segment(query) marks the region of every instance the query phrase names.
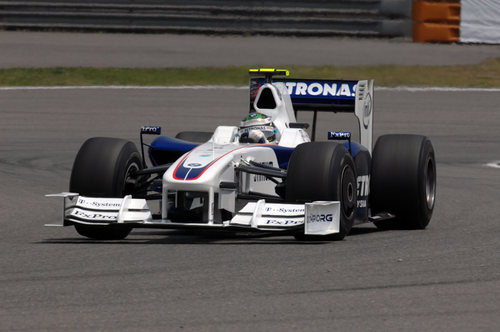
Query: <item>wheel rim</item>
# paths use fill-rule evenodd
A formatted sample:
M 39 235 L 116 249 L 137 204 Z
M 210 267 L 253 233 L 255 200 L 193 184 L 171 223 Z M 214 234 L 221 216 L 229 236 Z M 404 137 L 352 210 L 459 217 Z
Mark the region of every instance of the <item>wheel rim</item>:
M 354 192 L 352 183 L 349 182 L 347 186 L 347 195 L 348 201 L 353 201 L 354 197 Z
M 135 179 L 132 178 L 132 174 L 136 172 L 141 169 L 140 168 L 139 166 L 136 162 L 132 162 L 128 167 L 125 174 L 123 186 L 123 195 L 131 194 L 134 191 L 136 183 Z
M 354 178 L 354 174 L 349 166 L 345 166 L 342 172 L 342 177 L 341 181 L 342 185 L 342 208 L 346 217 L 350 217 L 354 211 L 355 205 L 355 195 L 354 186 L 352 180 Z
M 427 162 L 425 176 L 425 185 L 426 197 L 427 209 L 432 210 L 435 202 L 436 186 L 436 176 L 434 162 L 432 158 L 429 158 Z

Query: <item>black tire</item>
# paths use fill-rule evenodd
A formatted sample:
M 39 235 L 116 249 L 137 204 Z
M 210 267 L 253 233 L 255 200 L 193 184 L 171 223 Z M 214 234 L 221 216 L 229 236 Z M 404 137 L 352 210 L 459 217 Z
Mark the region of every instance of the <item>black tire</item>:
M 212 137 L 213 133 L 211 132 L 188 131 L 187 131 L 182 131 L 184 132 L 180 132 L 174 137 L 180 139 L 187 141 L 198 143 L 204 143 L 206 142 Z
M 436 190 L 436 165 L 434 151 L 431 141 L 427 137 L 416 135 L 385 135 L 378 138 L 373 152 L 370 195 L 371 209 L 373 214 L 388 212 L 393 214 L 397 217 L 391 220 L 375 222 L 376 226 L 381 229 L 424 229 L 429 224 L 435 204 Z
M 70 192 L 75 192 L 85 196 L 94 197 L 122 197 L 133 192 L 135 184 L 127 180 L 132 172 L 143 168 L 141 157 L 136 147 L 132 142 L 120 139 L 112 138 L 98 137 L 88 139 L 82 146 L 79 151 L 74 162 L 70 182 Z M 98 226 L 79 224 L 75 223 L 75 227 L 78 233 L 83 236 L 94 239 L 105 240 L 113 240 L 125 238 L 130 232 L 132 228 L 120 225 Z
M 356 185 L 356 170 L 352 156 L 343 145 L 331 142 L 312 142 L 299 145 L 292 154 L 288 165 L 286 189 L 286 199 L 290 202 L 309 202 L 317 200 L 341 201 L 340 224 L 340 233 L 326 236 L 307 236 L 297 233 L 296 238 L 300 240 L 342 240 L 350 231 L 354 221 L 357 198 Z

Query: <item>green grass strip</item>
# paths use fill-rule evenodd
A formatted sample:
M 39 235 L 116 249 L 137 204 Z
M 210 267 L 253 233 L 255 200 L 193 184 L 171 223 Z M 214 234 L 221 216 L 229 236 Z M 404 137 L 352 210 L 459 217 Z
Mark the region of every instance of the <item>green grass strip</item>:
M 84 67 L 72 68 L 22 68 L 0 69 L 0 86 L 66 86 L 89 85 L 137 85 L 160 86 L 189 85 L 235 85 L 240 86 L 248 84 L 248 66 L 216 68 L 212 67 L 186 68 L 91 68 Z M 472 65 L 442 66 L 395 66 L 391 65 L 346 67 L 322 66 L 280 66 L 290 70 L 291 77 L 302 78 L 347 79 L 375 79 L 376 85 L 381 86 L 440 86 L 463 87 L 500 87 L 500 58 L 486 60 L 480 64 Z

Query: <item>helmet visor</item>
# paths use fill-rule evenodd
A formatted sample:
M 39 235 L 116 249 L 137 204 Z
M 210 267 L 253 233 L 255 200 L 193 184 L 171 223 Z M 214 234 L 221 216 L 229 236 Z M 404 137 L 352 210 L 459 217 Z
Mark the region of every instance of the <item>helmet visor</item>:
M 260 126 L 253 126 L 245 128 L 242 128 L 239 132 L 239 136 L 243 136 L 253 130 L 257 130 L 263 133 L 267 141 L 270 142 L 274 141 L 276 138 L 276 133 L 277 129 L 272 126 L 267 125 L 264 125 Z

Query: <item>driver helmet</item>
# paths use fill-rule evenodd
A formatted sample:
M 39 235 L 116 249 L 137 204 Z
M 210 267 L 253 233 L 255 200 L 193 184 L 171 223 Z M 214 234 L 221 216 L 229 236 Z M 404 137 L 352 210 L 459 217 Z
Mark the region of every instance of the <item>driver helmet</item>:
M 239 129 L 240 142 L 257 143 L 265 143 L 277 141 L 278 131 L 271 119 L 272 118 L 262 113 L 254 112 L 249 114 L 241 121 Z

